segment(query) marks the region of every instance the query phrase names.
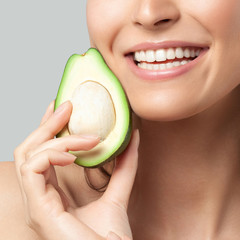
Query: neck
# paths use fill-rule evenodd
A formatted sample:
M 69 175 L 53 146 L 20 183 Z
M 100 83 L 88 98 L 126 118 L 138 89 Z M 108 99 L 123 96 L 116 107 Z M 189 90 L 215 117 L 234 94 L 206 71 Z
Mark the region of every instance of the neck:
M 236 218 L 240 221 L 240 213 L 237 217 L 235 208 L 240 200 L 239 183 L 240 154 L 239 150 L 240 138 L 240 110 L 239 106 L 240 100 L 240 88 L 238 87 L 220 102 L 207 110 L 187 119 L 171 122 L 152 122 L 144 120 L 138 120 L 137 126 L 140 130 L 141 142 L 139 149 L 139 166 L 129 209 L 130 220 L 133 226 L 133 232 L 136 227 L 153 233 L 152 239 L 154 239 L 154 232 L 163 239 L 202 239 L 213 239 L 213 236 L 229 231 L 228 224 Z M 139 223 L 139 219 L 143 219 L 142 224 L 142 229 Z M 138 235 L 135 239 L 142 239 Z

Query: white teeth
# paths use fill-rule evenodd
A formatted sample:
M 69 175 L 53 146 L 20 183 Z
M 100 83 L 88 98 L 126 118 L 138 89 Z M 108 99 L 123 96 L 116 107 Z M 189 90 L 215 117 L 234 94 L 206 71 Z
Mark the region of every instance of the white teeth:
M 199 55 L 201 51 L 199 48 L 195 53 L 196 56 L 200 56 Z
M 182 62 L 181 60 L 181 65 L 184 65 L 188 63 L 188 61 L 187 60 L 183 60 Z
M 153 64 L 153 70 L 159 70 L 159 68 L 158 64 Z
M 191 58 L 192 57 L 195 57 L 195 52 L 193 48 L 190 53 Z
M 175 52 L 176 58 L 183 58 L 184 55 L 183 50 L 182 48 L 176 48 Z
M 169 69 L 173 67 L 173 64 L 171 63 L 167 63 L 166 66 L 167 69 Z
M 175 48 L 162 49 L 154 50 L 149 50 L 145 51 L 141 50 L 142 51 L 136 51 L 134 54 L 134 59 L 138 62 L 150 62 L 148 63 L 157 62 L 162 62 L 168 60 L 166 59 L 172 60 L 178 58 L 176 59 L 189 58 L 193 58 L 199 56 L 201 49 L 188 48 L 184 48 L 179 47 Z
M 146 56 L 144 51 L 142 51 L 139 53 L 139 57 L 140 61 L 146 61 Z
M 147 66 L 148 64 L 144 62 L 140 65 L 143 65 L 141 66 L 143 69 L 147 69 Z
M 166 52 L 164 49 L 159 49 L 161 50 L 157 50 L 156 53 L 156 61 L 160 62 L 161 61 L 165 61 L 167 59 Z
M 153 70 L 153 64 L 147 64 L 147 69 L 149 70 Z
M 166 64 L 160 64 L 159 68 L 160 66 L 160 70 L 165 70 L 166 68 Z
M 174 67 L 181 66 L 179 65 L 184 65 L 191 61 L 192 60 L 185 60 L 181 61 L 175 61 L 171 63 L 161 64 L 152 64 L 144 62 L 140 63 L 138 63 L 138 67 L 143 68 L 141 69 L 154 70 L 161 70 L 170 69 Z
M 174 67 L 180 66 L 180 61 L 174 61 L 173 64 Z
M 146 53 L 146 61 L 149 62 L 154 62 L 155 60 L 155 54 L 153 50 L 147 50 Z
M 136 61 L 140 62 L 141 61 L 140 52 L 135 52 L 134 57 Z
M 184 51 L 184 57 L 189 58 L 190 56 L 190 51 L 187 47 Z
M 145 50 L 138 51 L 134 53 L 134 59 L 138 62 L 137 64 L 139 68 L 150 70 L 161 70 L 170 69 L 174 67 L 176 67 L 187 64 L 189 62 L 193 60 L 191 59 L 187 60 L 186 58 L 193 58 L 198 57 L 201 51 L 201 49 L 191 48 L 184 48 L 178 47 L 176 48 L 161 49 L 155 50 L 151 50 L 143 51 Z M 167 60 L 173 60 L 172 62 L 163 63 Z M 176 61 L 174 61 L 175 58 Z
M 172 60 L 170 59 L 175 59 L 176 55 L 175 57 L 175 52 L 173 48 L 169 48 L 167 51 L 167 59 Z

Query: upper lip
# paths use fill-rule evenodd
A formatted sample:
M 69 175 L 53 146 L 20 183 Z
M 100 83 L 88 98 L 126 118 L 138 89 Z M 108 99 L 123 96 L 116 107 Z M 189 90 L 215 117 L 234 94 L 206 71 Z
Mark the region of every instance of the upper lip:
M 139 51 L 144 50 L 142 51 L 151 50 L 155 50 L 165 48 L 172 48 L 183 47 L 187 47 L 202 48 L 202 49 L 210 47 L 206 44 L 198 43 L 182 41 L 164 41 L 162 42 L 146 42 L 140 43 L 134 46 L 129 48 L 125 53 L 125 55 L 126 55 Z

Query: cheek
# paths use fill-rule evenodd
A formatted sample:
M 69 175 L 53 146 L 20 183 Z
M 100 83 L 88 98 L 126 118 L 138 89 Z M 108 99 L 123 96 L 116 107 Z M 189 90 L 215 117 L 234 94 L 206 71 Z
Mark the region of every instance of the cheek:
M 238 33 L 238 38 L 240 34 L 240 0 L 214 0 L 208 1 L 210 0 L 205 0 L 197 1 L 193 0 L 186 2 L 190 3 L 187 7 L 192 14 L 209 32 L 213 37 L 231 38 L 236 36 L 236 33 Z M 193 13 L 193 9 L 197 9 Z
M 125 0 L 114 0 L 116 1 L 108 0 L 103 1 L 95 0 L 89 0 L 87 6 L 87 22 L 90 40 L 92 46 L 98 48 L 103 54 L 105 57 L 105 50 L 111 50 L 113 42 L 115 38 L 118 34 L 126 20 L 126 13 Z
M 240 65 L 239 61 L 240 57 L 240 0 L 213 0 L 209 1 L 203 0 L 198 2 L 197 11 L 193 13 L 195 17 L 204 27 L 209 33 L 212 37 L 211 75 L 209 81 L 209 87 L 211 86 L 215 88 L 215 94 L 226 94 L 238 85 L 240 84 Z M 192 8 L 194 6 L 188 6 Z

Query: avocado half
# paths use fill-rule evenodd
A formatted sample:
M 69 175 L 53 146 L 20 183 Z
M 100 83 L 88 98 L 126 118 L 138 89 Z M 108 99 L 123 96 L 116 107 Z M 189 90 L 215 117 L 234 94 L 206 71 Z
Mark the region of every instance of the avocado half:
M 100 143 L 95 147 L 88 151 L 69 151 L 77 157 L 75 163 L 84 167 L 98 167 L 107 162 L 113 159 L 125 150 L 130 140 L 132 131 L 131 125 L 131 113 L 128 101 L 124 91 L 118 79 L 108 67 L 99 51 L 94 48 L 90 48 L 87 52 L 81 55 L 74 54 L 68 59 L 59 88 L 55 102 L 55 110 L 65 101 L 70 100 L 73 105 L 73 110 L 68 124 L 56 137 L 61 137 L 69 135 L 90 135 L 92 134 L 100 136 Z

